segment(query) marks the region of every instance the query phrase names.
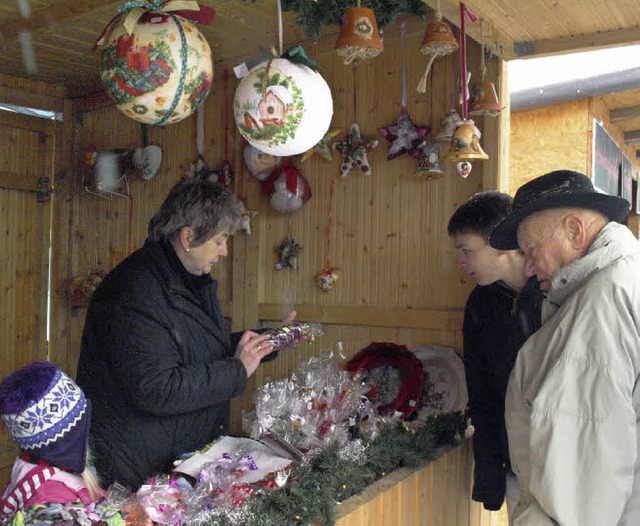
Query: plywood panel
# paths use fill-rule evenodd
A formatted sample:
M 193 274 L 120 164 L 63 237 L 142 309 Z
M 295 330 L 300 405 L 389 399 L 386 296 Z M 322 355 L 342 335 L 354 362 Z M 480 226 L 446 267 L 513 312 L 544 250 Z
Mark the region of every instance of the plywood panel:
M 556 169 L 571 169 L 590 174 L 590 160 L 591 123 L 588 98 L 565 104 L 511 113 L 510 179 L 509 192 L 513 195 L 521 185 L 538 176 Z

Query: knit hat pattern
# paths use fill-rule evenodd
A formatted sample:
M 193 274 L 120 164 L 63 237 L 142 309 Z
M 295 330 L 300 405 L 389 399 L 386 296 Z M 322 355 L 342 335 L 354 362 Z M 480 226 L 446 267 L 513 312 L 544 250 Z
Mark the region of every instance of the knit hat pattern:
M 31 400 L 28 406 L 16 413 L 3 414 L 2 417 L 12 436 L 21 449 L 30 452 L 49 445 L 57 441 L 69 433 L 82 420 L 87 408 L 87 404 L 83 391 L 65 373 L 58 369 L 46 390 L 37 399 Z

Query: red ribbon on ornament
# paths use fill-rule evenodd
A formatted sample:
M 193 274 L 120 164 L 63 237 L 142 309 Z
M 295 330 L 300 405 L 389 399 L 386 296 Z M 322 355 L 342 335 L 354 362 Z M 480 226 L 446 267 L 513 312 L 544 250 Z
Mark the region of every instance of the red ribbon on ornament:
M 284 174 L 286 179 L 286 189 L 291 193 L 296 195 L 298 190 L 298 177 L 300 177 L 306 182 L 307 182 L 305 191 L 302 197 L 303 202 L 307 202 L 312 196 L 310 186 L 302 174 L 302 172 L 299 168 L 295 166 L 291 160 L 287 160 L 275 169 L 269 177 L 263 184 L 262 188 L 262 192 L 267 195 L 272 194 L 275 190 L 275 180 L 282 174 Z
M 127 33 L 131 34 L 135 25 L 139 22 L 145 23 L 154 17 L 163 17 L 163 19 L 171 15 L 176 15 L 202 25 L 209 25 L 213 20 L 215 16 L 215 10 L 208 6 L 200 4 L 192 0 L 168 0 L 162 3 L 157 6 L 146 0 L 128 2 L 121 8 L 121 12 L 113 17 L 99 36 L 93 47 L 93 51 L 104 43 L 108 37 L 121 22 L 128 27 Z M 186 5 L 195 7 L 193 8 L 180 9 Z

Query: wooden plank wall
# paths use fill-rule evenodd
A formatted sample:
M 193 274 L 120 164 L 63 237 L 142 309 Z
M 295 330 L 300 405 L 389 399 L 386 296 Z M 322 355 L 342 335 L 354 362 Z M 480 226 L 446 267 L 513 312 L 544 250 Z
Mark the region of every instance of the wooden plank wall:
M 55 122 L 3 112 L 0 116 L 0 288 L 2 299 L 0 303 L 0 379 L 21 366 L 36 360 L 45 360 L 49 357 L 46 329 L 48 273 L 48 252 L 52 203 L 50 198 L 39 204 L 35 192 L 38 178 L 47 177 L 53 182 L 56 145 L 59 140 Z M 62 109 L 64 91 L 56 87 L 0 75 L 0 101 L 21 105 L 58 110 Z M 5 426 L 0 425 L 0 483 L 8 478 L 17 450 Z
M 333 51 L 333 41 L 322 41 L 306 49 L 320 64 L 334 95 L 334 115 L 332 126 L 344 131 L 357 121 L 363 134 L 380 139 L 380 146 L 370 156 L 372 176 L 353 173 L 342 179 L 338 174 L 340 159 L 335 155 L 332 164 L 316 157 L 304 164 L 304 173 L 310 183 L 315 196 L 299 211 L 289 216 L 280 214 L 261 202 L 255 235 L 258 239 L 259 257 L 245 260 L 245 282 L 254 292 L 253 304 L 258 304 L 257 320 L 273 323 L 295 306 L 301 319 L 323 321 L 325 336 L 315 347 L 300 348 L 259 369 L 252 380 L 258 386 L 269 379 L 287 376 L 297 363 L 319 353 L 328 354 L 340 343 L 347 358 L 373 341 L 388 341 L 406 345 L 410 349 L 421 343 L 436 343 L 461 349 L 461 310 L 471 285 L 456 268 L 454 254 L 446 232 L 447 221 L 457 206 L 483 187 L 483 164 L 477 162 L 469 179 L 461 179 L 448 163 L 446 177 L 428 181 L 415 176 L 415 160 L 406 157 L 386 162 L 388 144 L 376 131 L 377 127 L 393 123 L 398 116 L 402 98 L 401 68 L 402 64 L 400 26 L 397 22 L 385 31 L 385 51 L 377 59 L 353 67 L 345 66 Z M 415 89 L 425 65 L 425 58 L 418 52 L 423 29 L 409 23 L 405 47 L 408 93 L 407 108 L 414 122 L 431 125 L 437 132 L 440 119 L 452 105 L 452 95 L 459 66 L 457 56 L 436 60 L 425 95 L 416 94 Z M 298 270 L 274 271 L 274 248 L 289 233 L 303 246 L 298 261 Z M 313 282 L 313 275 L 325 266 L 329 256 L 340 277 L 333 290 L 323 293 Z M 237 415 L 251 408 L 250 391 L 236 402 Z M 478 63 L 478 48 L 473 45 L 469 55 L 472 72 Z M 246 184 L 250 191 L 258 192 L 256 182 L 249 179 Z M 330 214 L 333 218 L 328 237 L 326 233 Z
M 374 60 L 346 67 L 334 53 L 332 38 L 304 44 L 309 55 L 318 61 L 334 96 L 333 126 L 345 132 L 357 121 L 363 134 L 380 139 L 380 146 L 370 156 L 372 176 L 352 173 L 344 179 L 339 176 L 340 157 L 336 154 L 331 164 L 316 156 L 302 166 L 315 195 L 299 212 L 284 216 L 270 208 L 257 182 L 244 167 L 242 159 L 243 141 L 235 131 L 231 110 L 237 82 L 231 72 L 236 63 L 217 62 L 214 90 L 205 103 L 205 158 L 210 167 L 220 166 L 226 153 L 236 172 L 235 192 L 246 199 L 249 209 L 258 210 L 251 237 L 240 233 L 233 240 L 230 258 L 213 271 L 221 283 L 220 299 L 234 329 L 276 324 L 290 308 L 297 308 L 301 320 L 322 321 L 325 336 L 315 345 L 298 347 L 257 371 L 246 394 L 233 402 L 233 429 L 239 432 L 242 412 L 252 410 L 252 391 L 267 380 L 290 376 L 302 360 L 335 352 L 340 363 L 373 341 L 391 341 L 412 348 L 423 343 L 449 345 L 461 352 L 462 307 L 473 284 L 456 268 L 454 251 L 446 233 L 447 221 L 456 207 L 496 178 L 498 159 L 494 158 L 490 174 L 480 161 L 466 180 L 456 175 L 453 165 L 445 163 L 446 176 L 431 181 L 415 176 L 416 160 L 407 157 L 386 162 L 388 144 L 375 129 L 395 122 L 402 102 L 400 21 L 385 30 L 385 52 Z M 107 271 L 144 242 L 148 222 L 174 183 L 180 179 L 197 156 L 195 116 L 175 125 L 148 129 L 148 143 L 161 146 L 164 158 L 159 173 L 150 181 L 129 177 L 130 198 L 103 199 L 84 190 L 86 148 L 94 143 L 99 151 L 139 147 L 142 143 L 141 127 L 99 98 L 67 101 L 62 107 L 65 118 L 57 148 L 56 198 L 53 202 L 53 248 L 50 358 L 74 376 L 85 311 L 69 307 L 65 293 L 67 281 L 99 263 Z M 435 60 L 425 95 L 414 92 L 427 60 L 419 51 L 425 25 L 408 18 L 404 58 L 407 72 L 407 108 L 415 123 L 430 125 L 436 133 L 441 119 L 455 103 L 453 92 L 459 73 L 458 55 Z M 298 270 L 275 271 L 274 247 L 289 233 L 304 247 L 298 259 Z M 329 255 L 341 278 L 328 294 L 315 287 L 312 276 L 324 266 Z M 478 80 L 479 46 L 468 41 L 468 66 Z M 499 137 L 500 121 L 479 119 L 477 123 L 488 137 Z M 498 140 L 482 143 L 489 156 L 495 156 Z M 501 67 L 489 60 L 487 76 L 495 78 Z M 327 238 L 327 223 L 330 213 L 334 218 Z M 460 489 L 468 491 L 468 472 Z

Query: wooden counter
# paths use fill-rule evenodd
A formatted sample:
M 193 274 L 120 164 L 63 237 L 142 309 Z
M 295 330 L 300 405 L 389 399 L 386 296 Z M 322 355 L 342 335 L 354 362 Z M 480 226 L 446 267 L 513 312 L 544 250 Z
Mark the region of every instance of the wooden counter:
M 468 442 L 447 453 L 436 461 L 417 468 L 404 468 L 396 471 L 377 481 L 361 494 L 353 497 L 338 505 L 338 519 L 335 526 L 508 526 L 506 515 L 502 509 L 498 514 L 485 511 L 480 504 L 471 500 L 472 461 L 471 444 Z

